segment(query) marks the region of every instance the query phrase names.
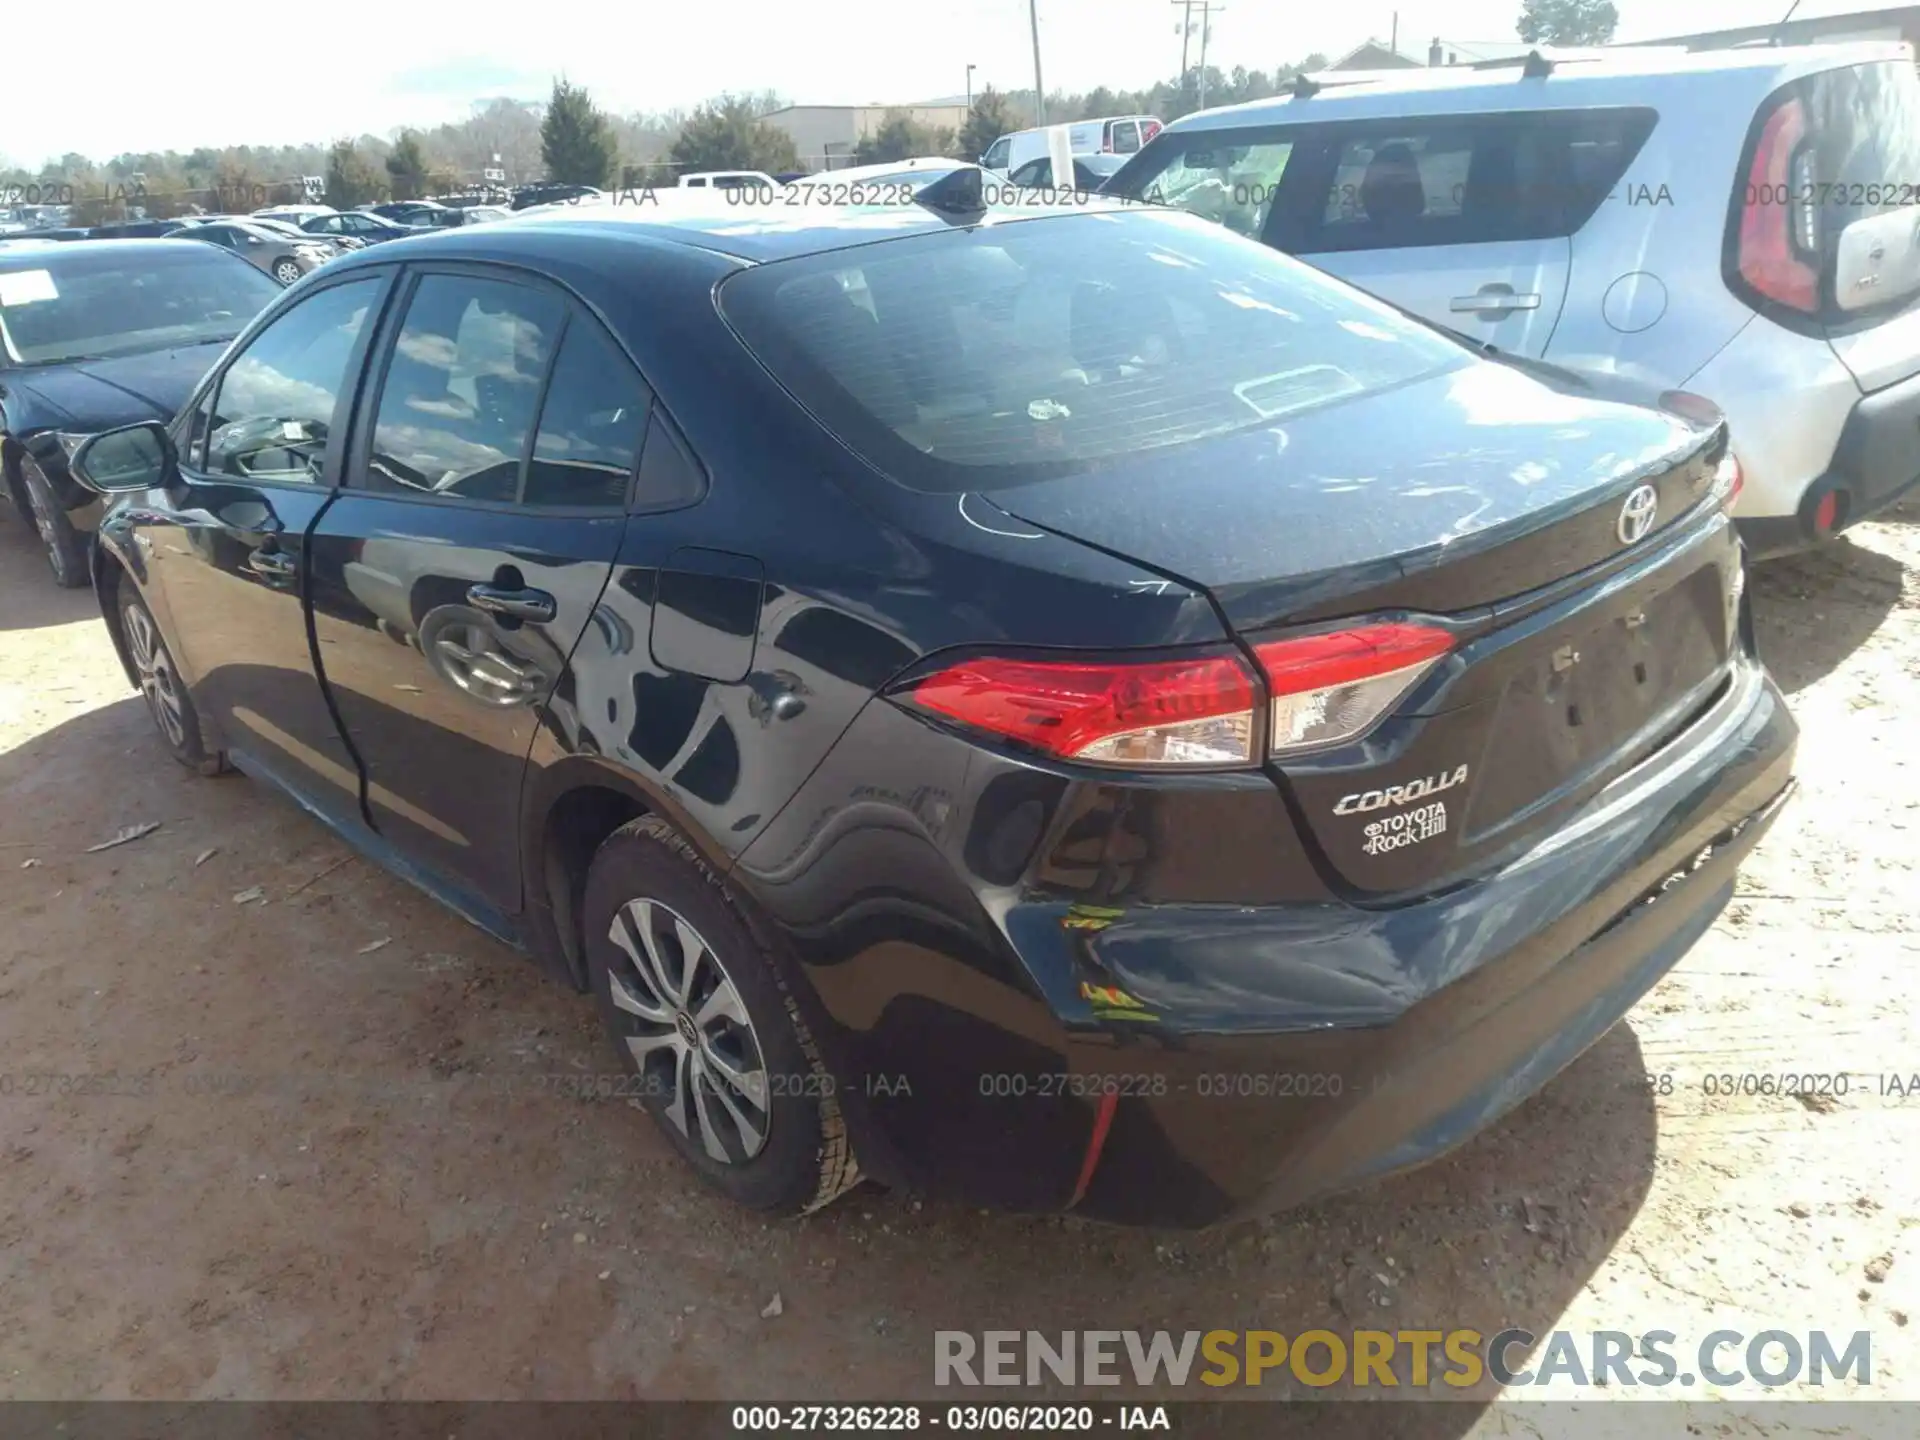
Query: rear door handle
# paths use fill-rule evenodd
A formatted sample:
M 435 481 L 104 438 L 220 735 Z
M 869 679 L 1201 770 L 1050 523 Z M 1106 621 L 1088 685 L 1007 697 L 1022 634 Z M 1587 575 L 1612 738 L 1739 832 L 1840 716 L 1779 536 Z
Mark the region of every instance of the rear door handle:
M 1542 297 L 1536 293 L 1519 294 L 1505 291 L 1484 291 L 1474 295 L 1455 297 L 1449 302 L 1452 313 L 1504 314 L 1516 311 L 1539 309 Z
M 262 577 L 270 579 L 284 579 L 292 577 L 296 573 L 297 563 L 294 558 L 282 552 L 267 550 L 255 550 L 250 553 L 246 562 L 249 569 Z
M 554 597 L 543 591 L 527 588 L 505 588 L 488 584 L 475 584 L 468 589 L 467 598 L 474 607 L 490 614 L 544 623 L 552 621 L 558 612 Z

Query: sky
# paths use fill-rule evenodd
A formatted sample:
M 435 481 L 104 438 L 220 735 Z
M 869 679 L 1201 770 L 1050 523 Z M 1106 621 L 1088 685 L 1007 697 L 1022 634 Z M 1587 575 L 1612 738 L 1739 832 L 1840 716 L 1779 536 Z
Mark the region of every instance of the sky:
M 1031 87 L 1034 68 L 1026 0 L 703 0 L 698 5 L 649 0 L 628 8 L 600 0 L 385 0 L 378 6 L 296 7 L 249 38 L 231 25 L 257 9 L 189 25 L 175 7 L 119 0 L 9 6 L 6 67 L 0 77 L 0 162 L 33 166 L 74 150 L 101 160 L 117 153 L 245 144 L 291 144 L 461 120 L 475 99 L 499 95 L 544 100 L 553 77 L 563 73 L 615 113 L 689 107 L 719 93 L 775 90 L 797 104 L 903 103 L 963 93 L 971 61 L 973 86 Z M 1270 69 L 1317 51 L 1336 58 L 1370 36 L 1387 40 L 1398 12 L 1401 49 L 1419 55 L 1436 34 L 1457 41 L 1512 41 L 1521 0 L 1351 0 L 1333 5 L 1296 0 L 1227 0 L 1214 14 L 1208 60 L 1222 68 Z M 1037 0 L 1043 76 L 1048 91 L 1144 87 L 1179 70 L 1178 0 Z M 1777 20 L 1789 0 L 1617 0 L 1621 41 Z M 1875 0 L 1801 0 L 1800 16 L 1876 8 Z M 67 57 L 65 63 L 18 63 L 21 56 Z

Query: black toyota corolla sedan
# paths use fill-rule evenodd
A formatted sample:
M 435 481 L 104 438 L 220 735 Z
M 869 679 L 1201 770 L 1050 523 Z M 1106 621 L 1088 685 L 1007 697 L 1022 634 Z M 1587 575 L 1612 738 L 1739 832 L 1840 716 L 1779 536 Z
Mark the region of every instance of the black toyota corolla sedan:
M 574 207 L 349 255 L 291 288 L 235 345 L 172 424 L 132 426 L 84 446 L 79 470 L 121 497 L 103 527 L 95 585 L 117 648 L 179 761 L 268 779 L 358 846 L 597 999 L 620 1062 L 599 1090 L 638 1099 L 689 1164 L 738 1202 L 789 1213 L 821 1205 L 863 1176 L 1007 1208 L 1187 1227 L 1306 1199 L 1432 1158 L 1524 1099 L 1610 1028 L 1709 926 L 1789 791 L 1795 726 L 1756 657 L 1728 503 L 1738 483 L 1723 425 L 1692 396 L 1639 406 L 1554 369 L 1505 364 L 1217 225 L 1139 205 L 987 206 L 969 169 L 898 205 L 770 211 L 711 197 Z

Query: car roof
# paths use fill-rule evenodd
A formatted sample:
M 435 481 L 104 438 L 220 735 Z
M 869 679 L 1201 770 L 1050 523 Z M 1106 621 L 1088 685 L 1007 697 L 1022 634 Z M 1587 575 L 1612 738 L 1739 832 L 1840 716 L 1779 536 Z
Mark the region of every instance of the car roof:
M 4 259 L 10 264 L 21 259 L 44 261 L 51 257 L 90 256 L 97 265 L 100 257 L 121 253 L 132 255 L 150 255 L 159 250 L 204 252 L 208 248 L 204 242 L 170 237 L 127 237 L 91 240 L 82 246 L 59 241 L 36 241 L 7 246 Z
M 542 255 L 577 257 L 582 246 L 600 244 L 612 248 L 650 240 L 681 245 L 751 263 L 764 263 L 978 224 L 975 216 L 951 217 L 916 204 L 770 206 L 725 198 L 732 192 L 670 187 L 657 190 L 619 191 L 606 201 L 577 204 L 561 203 L 522 210 L 503 223 L 470 231 L 461 226 L 423 234 L 405 241 L 405 258 L 537 259 Z M 1049 200 L 1043 192 L 1025 193 L 988 205 L 983 218 L 992 221 L 1142 209 L 1137 202 L 1081 196 Z M 334 260 L 331 270 L 398 258 L 373 248 Z
M 1695 85 L 1710 76 L 1747 77 L 1766 88 L 1803 75 L 1854 64 L 1914 60 L 1910 44 L 1881 41 L 1695 51 L 1663 46 L 1622 46 L 1590 51 L 1541 47 L 1537 53 L 1555 65 L 1545 78 L 1524 78 L 1521 68 L 1526 57 L 1479 64 L 1375 71 L 1320 72 L 1309 78 L 1323 88 L 1305 98 L 1293 93 L 1193 113 L 1167 125 L 1163 133 L 1181 134 L 1220 129 L 1395 117 L 1415 113 L 1467 114 L 1515 109 L 1576 108 L 1631 104 L 1664 92 L 1669 84 Z

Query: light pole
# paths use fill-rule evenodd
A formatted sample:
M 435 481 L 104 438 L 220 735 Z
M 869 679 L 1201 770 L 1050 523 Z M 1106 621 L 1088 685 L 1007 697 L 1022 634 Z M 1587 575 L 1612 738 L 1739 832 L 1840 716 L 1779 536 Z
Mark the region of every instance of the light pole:
M 1036 123 L 1043 127 L 1046 123 L 1046 108 L 1041 70 L 1041 58 L 1037 16 L 1037 0 L 1029 0 L 1035 75 L 1036 109 Z
M 971 111 L 972 97 L 972 86 L 971 77 L 977 65 L 969 63 L 966 67 L 966 100 L 967 108 Z

